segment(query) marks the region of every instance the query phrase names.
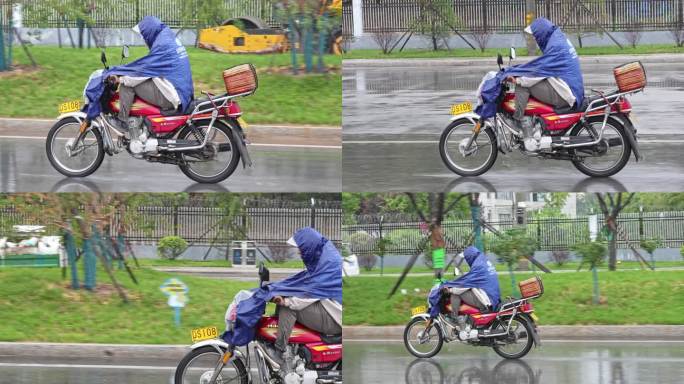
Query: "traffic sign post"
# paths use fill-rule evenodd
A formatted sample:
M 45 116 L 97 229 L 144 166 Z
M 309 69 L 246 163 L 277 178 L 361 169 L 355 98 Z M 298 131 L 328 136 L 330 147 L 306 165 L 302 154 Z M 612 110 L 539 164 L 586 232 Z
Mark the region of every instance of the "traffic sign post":
M 168 298 L 167 304 L 174 309 L 174 321 L 176 326 L 180 328 L 181 322 L 181 308 L 185 307 L 185 306 L 188 301 L 188 297 L 189 287 L 178 278 L 169 278 L 160 287 L 160 289 Z

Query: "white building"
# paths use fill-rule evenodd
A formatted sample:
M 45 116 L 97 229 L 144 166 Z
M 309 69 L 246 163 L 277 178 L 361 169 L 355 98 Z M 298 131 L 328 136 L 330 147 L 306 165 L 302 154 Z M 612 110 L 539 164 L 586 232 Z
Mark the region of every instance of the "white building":
M 531 193 L 499 192 L 494 193 L 479 193 L 479 199 L 483 210 L 482 214 L 485 219 L 490 222 L 499 222 L 512 220 L 515 216 L 516 207 L 524 208 L 529 214 L 529 212 L 541 209 L 546 205 L 546 197 L 547 193 Z M 577 194 L 570 192 L 561 211 L 563 214 L 570 218 L 575 218 L 577 215 Z

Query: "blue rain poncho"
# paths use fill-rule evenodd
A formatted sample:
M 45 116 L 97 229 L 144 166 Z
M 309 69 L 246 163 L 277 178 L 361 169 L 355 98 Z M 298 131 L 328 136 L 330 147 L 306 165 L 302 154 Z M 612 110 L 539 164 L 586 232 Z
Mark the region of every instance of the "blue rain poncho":
M 510 67 L 498 72 L 494 78 L 488 80 L 483 84 L 481 92 L 482 102 L 475 110 L 484 119 L 492 117 L 496 114 L 496 100 L 501 91 L 502 82 L 509 76 L 518 77 L 558 77 L 567 83 L 576 99 L 575 107 L 582 105 L 584 94 L 583 80 L 578 56 L 574 47 L 561 30 L 550 21 L 544 18 L 538 18 L 530 26 L 534 37 L 543 54 L 530 62 Z
M 438 289 L 433 289 L 430 294 L 428 299 L 430 306 L 430 316 L 435 317 L 440 313 L 439 302 L 441 296 L 441 291 L 443 287 L 477 288 L 484 290 L 491 302 L 493 309 L 498 306 L 500 299 L 500 292 L 497 274 L 495 269 L 488 259 L 486 255 L 473 246 L 468 246 L 464 252 L 464 257 L 470 268 L 469 272 L 455 279 L 439 285 Z
M 300 272 L 281 281 L 272 283 L 253 290 L 254 294 L 249 298 L 238 303 L 234 330 L 225 332 L 222 337 L 228 344 L 239 346 L 246 345 L 254 339 L 256 325 L 263 314 L 267 303 L 275 296 L 326 299 L 333 299 L 342 305 L 342 258 L 335 245 L 314 229 L 309 227 L 300 229 L 293 235 L 300 251 L 306 270 Z
M 90 121 L 101 113 L 101 106 L 99 102 L 104 90 L 103 81 L 110 75 L 116 75 L 136 77 L 162 77 L 166 79 L 173 85 L 177 92 L 181 102 L 178 110 L 183 110 L 194 97 L 194 92 L 191 69 L 186 49 L 170 29 L 157 18 L 152 16 L 145 16 L 138 25 L 139 31 L 150 51 L 148 55 L 125 65 L 112 67 L 108 70 L 102 71 L 101 77 L 95 77 L 91 79 L 86 88 L 85 94 L 89 101 L 85 111 Z

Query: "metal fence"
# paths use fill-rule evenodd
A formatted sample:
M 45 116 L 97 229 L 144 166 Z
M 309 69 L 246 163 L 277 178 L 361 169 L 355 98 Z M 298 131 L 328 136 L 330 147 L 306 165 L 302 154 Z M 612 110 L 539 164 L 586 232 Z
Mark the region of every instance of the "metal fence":
M 346 38 L 353 36 L 353 19 L 352 0 L 343 0 L 342 17 L 342 28 L 343 36 Z
M 285 242 L 299 228 L 313 224 L 324 236 L 337 243 L 341 242 L 342 208 L 329 206 L 325 207 L 310 206 L 288 207 L 245 207 L 242 213 L 236 216 L 228 216 L 221 208 L 201 207 L 192 207 L 144 206 L 135 208 L 135 211 L 127 213 L 126 236 L 128 240 L 136 242 L 154 242 L 166 236 L 177 235 L 194 244 L 224 243 L 234 240 L 251 240 L 260 243 Z M 18 211 L 12 207 L 0 207 L 0 237 L 11 235 L 11 226 L 15 224 L 34 225 L 47 225 L 46 233 L 56 233 L 57 228 L 40 217 Z M 118 211 L 113 217 L 110 225 L 113 235 L 121 220 Z
M 149 15 L 157 16 L 167 25 L 173 28 L 195 25 L 197 20 L 183 16 L 193 14 L 197 7 L 198 0 L 92 0 L 88 13 L 94 23 L 91 27 L 98 28 L 130 28 L 139 22 L 144 16 Z M 38 28 L 56 28 L 77 27 L 79 21 L 65 17 L 55 10 L 50 3 L 39 0 L 24 1 L 23 12 L 23 23 L 25 27 Z M 278 24 L 275 20 L 274 9 L 271 1 L 255 0 L 250 1 L 240 0 L 224 0 L 224 8 L 231 17 L 246 16 L 257 17 L 274 26 Z
M 547 18 L 562 26 L 566 31 L 597 31 L 599 24 L 611 31 L 640 30 L 671 30 L 683 26 L 684 0 L 584 0 L 580 2 L 572 0 L 536 0 L 535 7 L 537 16 Z M 448 12 L 440 11 L 439 14 L 448 14 L 449 18 L 453 17 L 458 28 L 465 32 L 487 30 L 493 32 L 521 32 L 525 25 L 526 7 L 526 0 L 434 0 L 435 8 L 446 7 Z M 414 29 L 419 20 L 431 20 L 438 17 L 435 12 L 420 5 L 426 3 L 413 0 L 364 0 L 362 5 L 363 17 L 363 27 L 365 32 L 402 32 Z M 344 21 L 345 27 L 353 25 L 352 11 Z
M 342 226 L 342 240 L 350 244 L 352 251 L 360 255 L 376 253 L 375 244 L 381 233 L 390 242 L 386 254 L 414 254 L 427 232 L 426 226 L 417 220 L 397 222 L 385 221 L 381 223 L 363 216 L 356 224 Z M 684 245 L 684 212 L 645 212 L 643 213 L 624 213 L 619 216 L 618 224 L 624 231 L 631 244 L 637 247 L 640 239 L 659 239 L 662 247 L 678 248 Z M 548 218 L 529 220 L 525 228 L 529 236 L 536 239 L 541 251 L 569 250 L 573 245 L 584 242 L 589 238 L 589 217 L 579 217 L 577 218 Z M 471 220 L 446 220 L 441 224 L 447 243 L 447 250 L 452 252 L 463 247 L 470 236 L 473 228 Z M 489 223 L 501 232 L 514 227 L 513 220 Z M 497 236 L 484 229 L 485 246 Z M 618 238 L 617 245 L 624 248 L 628 243 L 622 238 Z M 599 215 L 598 225 L 601 229 L 604 224 L 603 216 Z

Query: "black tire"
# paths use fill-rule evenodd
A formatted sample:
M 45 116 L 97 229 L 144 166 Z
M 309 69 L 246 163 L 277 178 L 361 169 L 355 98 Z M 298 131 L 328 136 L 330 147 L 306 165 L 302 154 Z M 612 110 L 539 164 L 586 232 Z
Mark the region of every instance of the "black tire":
M 183 358 L 179 363 L 176 369 L 174 377 L 174 384 L 183 384 L 183 378 L 187 365 L 195 358 L 203 354 L 218 354 L 215 348 L 211 346 L 204 346 L 193 350 L 183 357 Z M 246 368 L 242 360 L 238 359 L 233 359 L 232 364 L 239 376 L 240 380 L 235 383 L 238 384 L 248 384 L 248 380 L 249 376 Z
M 472 124 L 471 120 L 465 118 L 461 118 L 450 123 L 444 130 L 441 135 L 439 145 L 439 153 L 444 164 L 453 172 L 461 176 L 478 176 L 483 174 L 489 170 L 494 164 L 498 155 L 498 147 L 496 137 L 493 131 L 488 127 L 483 130 L 485 131 L 480 131 L 480 135 L 484 132 L 488 137 L 492 146 L 492 153 L 487 161 L 481 167 L 471 171 L 460 169 L 454 166 L 449 158 L 446 149 L 447 140 L 449 137 L 452 130 L 456 127 L 463 124 Z
M 502 357 L 508 359 L 518 359 L 524 357 L 531 349 L 534 344 L 533 332 L 535 332 L 532 326 L 527 319 L 521 316 L 517 316 L 513 319 L 519 322 L 525 328 L 527 339 L 527 343 L 524 348 L 519 353 L 513 354 L 508 354 L 500 349 L 502 345 L 494 344 L 492 347 L 497 354 Z M 506 327 L 509 318 L 501 320 L 499 324 L 501 324 L 502 330 Z M 497 329 L 496 325 L 494 329 Z
M 632 148 L 625 129 L 624 125 L 617 120 L 609 116 L 607 123 L 607 125 L 614 127 L 621 137 L 624 145 L 624 150 L 620 157 L 619 161 L 612 167 L 603 171 L 596 171 L 588 168 L 582 161 L 576 160 L 572 160 L 573 165 L 581 172 L 592 177 L 608 177 L 620 172 L 628 162 L 632 152 Z M 570 131 L 570 136 L 577 136 L 583 128 L 582 126 L 578 124 Z M 603 117 L 592 117 L 586 120 L 589 124 L 603 121 Z M 575 155 L 576 151 L 572 149 L 568 150 L 570 156 Z
M 193 172 L 187 164 L 180 164 L 179 167 L 184 174 L 191 179 L 199 183 L 218 183 L 228 178 L 235 170 L 239 163 L 240 157 L 240 153 L 231 129 L 238 130 L 233 121 L 229 120 L 225 123 L 216 119 L 214 124 L 214 128 L 219 130 L 225 134 L 231 144 L 232 157 L 227 167 L 220 173 L 211 177 L 204 177 Z M 196 139 L 190 127 L 186 126 L 178 133 L 178 139 L 185 139 L 194 140 Z M 208 126 L 209 122 L 208 120 L 196 123 L 197 128 L 200 128 Z
M 409 338 L 409 331 L 412 326 L 417 323 L 426 321 L 423 318 L 417 317 L 411 320 L 406 326 L 404 332 L 403 338 L 405 347 L 413 356 L 420 358 L 429 358 L 434 356 L 439 353 L 443 345 L 444 341 L 443 337 L 442 332 L 438 325 L 433 322 L 432 327 L 437 330 L 437 344 L 435 348 L 431 351 L 427 353 L 421 353 L 411 348 L 408 338 Z
M 55 158 L 52 152 L 52 143 L 55 138 L 55 136 L 61 127 L 67 124 L 79 123 L 77 119 L 73 117 L 67 117 L 58 121 L 50 130 L 47 136 L 46 143 L 46 152 L 48 159 L 53 167 L 62 174 L 69 177 L 85 177 L 95 172 L 99 168 L 103 161 L 105 154 L 103 140 L 101 134 L 98 129 L 90 129 L 97 141 L 98 153 L 95 160 L 91 166 L 79 172 L 74 172 L 67 169 L 63 168 Z

